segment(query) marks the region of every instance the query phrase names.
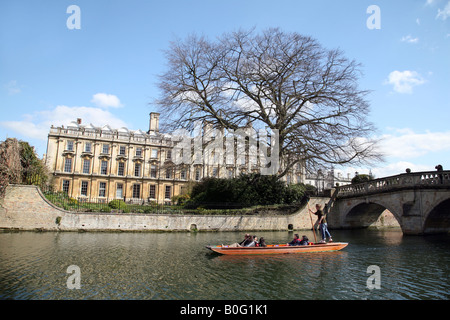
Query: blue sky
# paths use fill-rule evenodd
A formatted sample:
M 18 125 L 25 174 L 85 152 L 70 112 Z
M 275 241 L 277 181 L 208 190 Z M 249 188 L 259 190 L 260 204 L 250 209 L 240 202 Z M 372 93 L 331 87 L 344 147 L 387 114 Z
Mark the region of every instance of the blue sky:
M 370 169 L 376 177 L 401 173 L 409 166 L 413 171 L 434 170 L 435 165 L 440 164 L 447 170 L 450 165 L 450 0 L 420 0 L 372 1 L 354 0 L 339 1 L 263 0 L 228 1 L 196 0 L 145 1 L 141 0 L 68 0 L 1 0 L 0 6 L 0 141 L 11 136 L 30 142 L 41 156 L 46 152 L 46 140 L 50 125 L 60 126 L 81 117 L 84 124 L 92 123 L 99 126 L 108 124 L 116 128 L 125 126 L 132 130 L 148 130 L 149 112 L 157 110 L 149 103 L 158 96 L 157 75 L 165 70 L 165 61 L 163 52 L 176 37 L 183 38 L 193 32 L 213 38 L 226 32 L 238 29 L 278 27 L 285 31 L 293 31 L 314 37 L 327 49 L 340 48 L 346 56 L 361 63 L 364 74 L 360 83 L 360 88 L 373 90 L 369 97 L 371 105 L 370 121 L 376 125 L 378 131 L 373 133 L 374 137 L 383 139 L 380 147 L 386 154 L 386 162 L 365 168 L 335 168 L 352 174 L 356 171 L 367 173 Z M 80 10 L 80 29 L 69 29 L 66 23 L 73 13 L 66 10 L 71 5 L 77 5 Z M 371 19 L 373 12 L 366 9 L 375 4 L 380 10 L 380 29 L 369 29 L 366 21 Z

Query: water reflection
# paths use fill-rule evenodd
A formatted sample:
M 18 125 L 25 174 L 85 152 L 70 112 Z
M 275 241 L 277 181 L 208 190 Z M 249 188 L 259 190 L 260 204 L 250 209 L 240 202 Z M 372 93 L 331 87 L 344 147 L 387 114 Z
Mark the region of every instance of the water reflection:
M 335 241 L 345 241 L 351 243 L 344 250 L 336 252 L 259 256 L 220 256 L 206 249 L 206 245 L 239 242 L 244 234 L 231 232 L 203 233 L 37 233 L 32 232 L 0 233 L 0 299 L 242 299 L 448 299 L 450 286 L 448 279 L 449 252 L 450 244 L 448 236 L 432 237 L 403 237 L 399 230 L 367 230 L 335 231 L 331 232 Z M 366 287 L 367 269 L 372 264 L 381 268 L 381 290 L 370 290 Z M 81 271 L 81 290 L 68 290 L 66 282 L 69 275 L 66 271 L 69 265 L 78 265 Z M 268 243 L 286 243 L 293 237 L 293 232 L 262 232 L 257 235 L 266 238 Z M 313 239 L 313 232 L 306 231 L 302 233 Z

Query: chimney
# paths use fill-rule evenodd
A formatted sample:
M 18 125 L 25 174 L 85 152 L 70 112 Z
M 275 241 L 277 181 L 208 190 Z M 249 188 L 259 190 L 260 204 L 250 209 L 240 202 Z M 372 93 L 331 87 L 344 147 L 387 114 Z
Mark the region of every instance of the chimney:
M 82 121 L 82 119 L 81 118 L 77 118 L 77 124 L 80 125 L 81 125 Z
M 159 132 L 159 118 L 160 114 L 158 113 L 151 112 L 150 115 L 149 132 L 149 133 L 152 132 L 156 133 Z

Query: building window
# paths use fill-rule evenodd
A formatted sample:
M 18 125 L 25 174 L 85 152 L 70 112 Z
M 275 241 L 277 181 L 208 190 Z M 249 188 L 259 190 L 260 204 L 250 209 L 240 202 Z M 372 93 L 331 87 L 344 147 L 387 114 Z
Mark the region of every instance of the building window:
M 156 178 L 157 176 L 157 169 L 156 165 L 151 165 L 151 169 L 150 174 L 151 178 Z
M 120 146 L 119 149 L 119 155 L 123 155 L 124 156 L 126 152 L 126 147 L 124 146 Z
M 84 159 L 83 162 L 83 167 L 82 172 L 85 174 L 89 174 L 90 172 L 90 159 Z
M 64 171 L 64 172 L 68 173 L 72 171 L 72 159 L 70 158 L 65 158 Z
M 149 198 L 154 199 L 156 199 L 156 186 L 154 185 L 150 185 L 149 196 Z
M 185 180 L 186 178 L 186 169 L 182 169 L 180 173 L 180 179 Z
M 90 153 L 92 149 L 92 144 L 90 142 L 86 142 L 85 145 L 85 152 L 89 152 Z
M 136 177 L 140 177 L 141 173 L 141 164 L 137 163 L 135 165 L 134 176 Z
M 212 172 L 212 176 L 215 177 L 217 177 L 218 171 L 219 170 L 215 167 L 214 167 Z
M 171 186 L 165 186 L 165 199 L 170 199 L 171 197 Z
M 116 189 L 116 198 L 121 199 L 123 198 L 123 185 L 122 183 L 118 183 Z
M 62 191 L 67 194 L 69 193 L 70 180 L 63 180 L 62 185 Z
M 123 162 L 119 162 L 118 165 L 118 175 L 120 176 L 124 176 L 125 170 L 125 163 Z
M 103 144 L 102 147 L 102 153 L 107 154 L 109 154 L 109 144 Z
M 156 149 L 152 149 L 151 152 L 151 157 L 152 159 L 156 159 L 158 156 L 158 150 Z
M 168 160 L 172 159 L 172 150 L 167 150 L 166 155 L 166 160 Z
M 88 192 L 88 182 L 86 181 L 82 181 L 81 184 L 81 190 L 80 194 L 83 196 L 87 196 Z
M 105 197 L 106 195 L 106 182 L 100 182 L 99 185 L 99 197 Z
M 143 148 L 139 147 L 135 149 L 137 150 L 136 151 L 135 156 L 137 157 L 141 157 L 142 155 L 142 149 Z
M 195 180 L 198 181 L 199 181 L 201 176 L 200 169 L 196 169 L 195 174 Z
M 172 175 L 172 169 L 166 169 L 166 176 L 165 174 L 166 178 L 167 179 L 171 179 Z
M 108 161 L 102 160 L 101 163 L 101 170 L 100 174 L 104 175 L 108 175 L 107 174 L 108 169 L 107 171 L 108 164 Z
M 66 150 L 71 151 L 75 150 L 74 149 L 74 141 L 68 140 L 66 146 Z
M 133 184 L 133 188 L 132 197 L 136 199 L 139 199 L 140 197 L 140 186 L 141 188 L 140 184 Z
M 231 169 L 226 170 L 228 171 L 228 177 L 229 179 L 233 178 L 233 170 Z

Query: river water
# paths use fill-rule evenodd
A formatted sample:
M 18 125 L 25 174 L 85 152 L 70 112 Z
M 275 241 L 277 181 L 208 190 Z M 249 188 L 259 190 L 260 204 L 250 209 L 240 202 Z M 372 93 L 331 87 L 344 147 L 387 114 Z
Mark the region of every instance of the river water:
M 450 296 L 449 268 L 450 262 L 450 235 L 420 237 L 404 236 L 398 229 L 376 230 L 333 230 L 332 234 L 335 241 L 350 242 L 346 248 L 338 252 L 313 253 L 266 256 L 219 256 L 206 249 L 205 245 L 233 243 L 242 239 L 243 234 L 234 232 L 182 233 L 148 233 L 0 232 L 0 299 L 40 300 L 45 299 L 113 299 L 214 300 L 231 299 L 235 300 L 310 299 L 376 300 L 383 299 L 403 300 L 418 299 L 449 300 Z M 286 243 L 292 239 L 293 232 L 258 232 L 257 236 L 263 236 L 267 243 Z M 312 231 L 299 231 L 300 235 L 304 234 L 313 239 Z M 69 266 L 77 266 L 80 272 L 68 271 Z M 78 273 L 80 288 L 69 289 L 76 283 Z M 379 274 L 379 287 L 369 289 L 377 283 L 374 279 Z

